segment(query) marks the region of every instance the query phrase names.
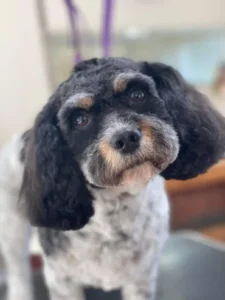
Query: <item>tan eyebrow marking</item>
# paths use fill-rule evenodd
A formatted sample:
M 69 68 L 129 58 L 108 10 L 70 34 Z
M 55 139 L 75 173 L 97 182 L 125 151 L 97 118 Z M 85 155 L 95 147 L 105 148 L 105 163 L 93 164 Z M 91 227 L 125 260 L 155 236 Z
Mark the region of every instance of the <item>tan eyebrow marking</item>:
M 76 103 L 76 107 L 81 108 L 87 110 L 89 110 L 93 105 L 94 104 L 94 100 L 90 97 L 84 97 L 86 98 L 82 98 Z
M 89 110 L 94 104 L 94 100 L 91 94 L 83 93 L 79 93 L 70 97 L 65 103 L 63 107 L 64 109 L 67 108 L 71 107 L 72 108 L 79 108 Z
M 121 79 L 117 80 L 115 80 L 114 85 L 114 90 L 116 93 L 123 92 L 126 88 L 127 86 L 127 82 L 125 80 Z
M 135 78 L 137 74 L 135 73 L 131 73 L 131 72 L 129 73 L 120 73 L 115 79 L 113 83 L 113 87 L 115 92 L 118 93 L 122 92 L 126 89 L 127 85 L 131 79 Z

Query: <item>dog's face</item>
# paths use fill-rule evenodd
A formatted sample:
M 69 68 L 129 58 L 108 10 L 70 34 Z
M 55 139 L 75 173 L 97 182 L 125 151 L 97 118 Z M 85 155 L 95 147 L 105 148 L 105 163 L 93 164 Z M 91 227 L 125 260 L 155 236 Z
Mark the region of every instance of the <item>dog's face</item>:
M 157 172 L 168 179 L 186 179 L 191 178 L 205 171 L 223 156 L 225 137 L 224 133 L 225 125 L 224 119 L 212 109 L 205 98 L 186 83 L 182 77 L 172 68 L 162 64 L 136 63 L 130 60 L 119 58 L 107 58 L 90 60 L 81 63 L 77 66 L 69 79 L 61 85 L 36 119 L 26 157 L 23 191 L 27 204 L 29 217 L 35 225 L 61 229 L 77 229 L 85 225 L 93 213 L 92 202 L 92 196 L 88 190 L 87 184 L 105 187 L 147 183 Z
M 92 67 L 89 71 L 74 74 L 76 84 L 73 93 L 62 105 L 58 113 L 59 127 L 86 179 L 91 184 L 102 187 L 142 183 L 147 182 L 155 173 L 159 173 L 176 159 L 179 147 L 179 141 L 170 116 L 163 101 L 158 94 L 155 84 L 152 78 L 141 73 L 136 64 L 127 65 L 127 61 L 123 61 L 118 65 L 112 61 L 108 71 L 104 65 Z

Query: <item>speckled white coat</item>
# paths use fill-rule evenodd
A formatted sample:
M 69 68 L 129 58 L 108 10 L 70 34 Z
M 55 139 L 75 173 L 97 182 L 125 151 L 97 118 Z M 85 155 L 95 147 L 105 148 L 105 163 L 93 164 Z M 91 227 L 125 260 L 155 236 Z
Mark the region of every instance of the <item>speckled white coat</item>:
M 164 180 L 159 176 L 155 176 L 147 186 L 135 186 L 127 188 L 97 189 L 93 188 L 95 213 L 89 224 L 79 231 L 59 232 L 44 229 L 40 229 L 40 241 L 42 245 L 45 265 L 44 271 L 52 300 L 79 300 L 83 299 L 81 286 L 93 286 L 102 288 L 106 290 L 121 288 L 124 300 L 141 300 L 154 299 L 158 266 L 161 249 L 168 235 L 169 206 L 167 196 L 164 187 Z M 19 160 L 22 142 L 20 137 L 16 137 L 0 154 L 0 209 L 1 213 L 0 224 L 0 240 L 8 269 L 9 281 L 9 300 L 31 300 L 31 294 L 29 268 L 26 255 L 27 237 L 29 225 L 20 215 L 17 204 L 23 171 L 23 167 Z

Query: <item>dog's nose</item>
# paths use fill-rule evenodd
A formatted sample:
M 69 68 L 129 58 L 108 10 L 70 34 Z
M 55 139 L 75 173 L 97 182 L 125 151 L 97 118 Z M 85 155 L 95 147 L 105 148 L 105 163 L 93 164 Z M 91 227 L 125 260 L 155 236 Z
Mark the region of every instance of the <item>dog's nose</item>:
M 141 137 L 141 133 L 138 131 L 126 131 L 124 132 L 115 134 L 113 137 L 111 142 L 113 147 L 117 150 L 124 154 L 127 154 L 132 153 L 139 148 L 140 144 Z

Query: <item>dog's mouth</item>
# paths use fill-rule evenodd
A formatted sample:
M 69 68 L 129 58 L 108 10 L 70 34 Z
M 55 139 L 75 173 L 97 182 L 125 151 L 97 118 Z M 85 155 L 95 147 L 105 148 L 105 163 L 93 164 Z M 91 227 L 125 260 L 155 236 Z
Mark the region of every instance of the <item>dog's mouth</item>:
M 156 172 L 156 170 L 155 168 L 150 161 L 147 161 L 145 162 L 130 168 L 126 169 L 121 175 L 120 183 L 118 184 L 123 185 L 130 185 L 145 184 L 149 182 Z
M 107 186 L 111 186 L 140 185 L 144 185 L 148 183 L 152 178 L 153 176 L 159 172 L 158 168 L 149 160 L 144 160 L 146 161 L 139 161 L 135 163 L 129 165 L 123 168 L 124 169 L 121 168 L 119 172 L 114 172 L 106 167 L 105 172 L 103 172 L 102 183 Z
M 157 168 L 153 166 L 153 164 L 149 161 L 145 161 L 139 163 L 135 165 L 130 166 L 123 170 L 118 173 L 113 173 L 105 170 L 105 173 L 102 169 L 102 175 L 100 181 L 98 180 L 93 183 L 88 182 L 91 186 L 101 188 L 111 187 L 128 186 L 142 186 L 146 185 L 153 177 L 158 172 Z

